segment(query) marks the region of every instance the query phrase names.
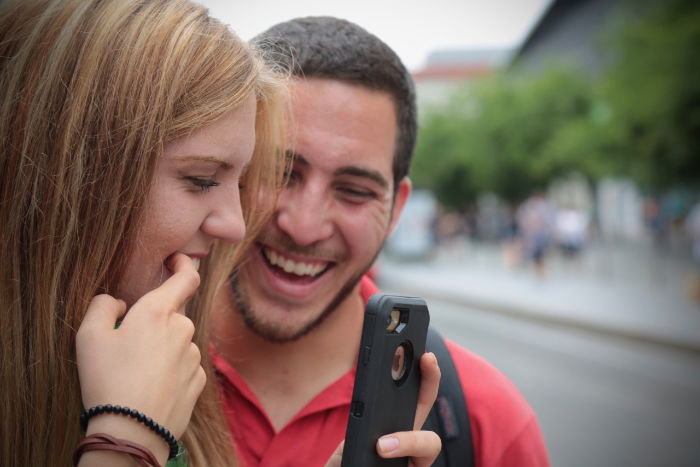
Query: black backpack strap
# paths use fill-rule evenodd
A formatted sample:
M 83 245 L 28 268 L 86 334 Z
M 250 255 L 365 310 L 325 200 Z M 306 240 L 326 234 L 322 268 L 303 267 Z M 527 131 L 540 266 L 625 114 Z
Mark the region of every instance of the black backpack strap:
M 473 446 L 468 409 L 457 370 L 442 337 L 431 326 L 428 331 L 426 350 L 434 353 L 437 358 L 441 371 L 441 378 L 438 396 L 434 405 L 422 429 L 434 431 L 439 435 L 442 441 L 442 451 L 432 466 L 445 467 L 474 467 Z

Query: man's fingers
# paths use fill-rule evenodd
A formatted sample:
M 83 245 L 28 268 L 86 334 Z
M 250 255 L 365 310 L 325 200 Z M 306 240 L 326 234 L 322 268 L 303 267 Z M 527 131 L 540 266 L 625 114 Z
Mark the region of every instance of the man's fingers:
M 419 431 L 424 423 L 434 403 L 438 393 L 440 378 L 440 370 L 435 355 L 431 353 L 426 353 L 421 356 L 420 362 L 421 374 L 421 381 L 414 423 L 414 431 L 399 432 L 384 436 L 378 440 L 376 449 L 379 455 L 386 458 L 411 457 L 411 464 L 415 467 L 429 467 L 439 454 L 441 447 L 440 437 L 436 433 L 429 431 Z
M 441 373 L 435 356 L 431 351 L 422 355 L 420 362 L 421 374 L 421 381 L 414 425 L 414 430 L 420 430 L 422 427 L 431 409 L 435 402 L 438 392 Z
M 377 447 L 377 451 L 380 456 L 386 458 L 411 457 L 412 464 L 416 467 L 429 467 L 439 454 L 441 447 L 441 441 L 438 435 L 431 431 L 407 431 L 405 432 L 398 432 L 378 438 Z
M 151 303 L 155 305 L 159 308 L 171 311 L 179 311 L 194 294 L 200 283 L 200 277 L 191 259 L 187 256 L 181 253 L 176 253 L 167 259 L 167 267 L 172 271 L 173 275 L 160 286 L 154 290 L 144 295 L 137 303 Z
M 123 317 L 126 311 L 126 303 L 122 300 L 116 299 L 108 294 L 103 294 L 93 297 L 89 304 L 80 326 L 83 332 L 87 329 L 112 329 L 119 318 Z

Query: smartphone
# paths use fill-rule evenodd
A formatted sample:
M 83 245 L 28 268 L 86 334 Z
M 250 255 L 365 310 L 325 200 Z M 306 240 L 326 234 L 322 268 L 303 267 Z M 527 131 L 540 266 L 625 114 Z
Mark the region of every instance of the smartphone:
M 387 459 L 380 458 L 376 451 L 376 443 L 379 437 L 393 432 L 412 430 L 421 378 L 419 360 L 424 352 L 429 319 L 427 303 L 422 298 L 379 294 L 374 294 L 366 304 L 362 336 L 358 355 L 357 368 L 341 466 L 345 467 L 390 466 L 406 466 L 409 458 Z

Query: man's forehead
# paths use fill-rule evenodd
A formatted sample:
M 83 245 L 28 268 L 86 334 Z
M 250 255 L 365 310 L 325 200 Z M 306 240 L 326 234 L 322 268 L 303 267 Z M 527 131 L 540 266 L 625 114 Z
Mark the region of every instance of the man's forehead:
M 315 76 L 305 77 L 294 76 L 288 82 L 288 87 L 291 93 L 294 98 L 302 98 L 308 95 L 315 95 L 321 90 L 355 90 L 360 92 L 373 94 L 391 103 L 391 107 L 395 110 L 396 104 L 394 95 L 387 91 L 374 88 L 365 84 L 351 81 L 326 77 Z M 398 113 L 394 112 L 394 120 Z
M 388 93 L 371 90 L 365 87 L 325 78 L 296 79 L 293 84 L 291 114 L 288 123 L 289 147 L 306 158 L 310 163 L 314 163 L 319 155 L 338 166 L 348 164 L 344 159 L 349 158 L 357 164 L 388 171 L 391 177 L 398 130 L 395 110 L 392 99 Z

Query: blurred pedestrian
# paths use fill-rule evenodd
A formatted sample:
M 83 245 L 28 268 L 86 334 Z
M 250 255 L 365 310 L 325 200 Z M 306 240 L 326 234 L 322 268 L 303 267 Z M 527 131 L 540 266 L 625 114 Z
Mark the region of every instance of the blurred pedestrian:
M 520 266 L 522 262 L 522 242 L 517 219 L 517 214 L 513 207 L 509 206 L 502 209 L 500 220 L 499 235 L 501 242 L 503 262 L 506 268 L 512 270 Z
M 564 257 L 571 260 L 578 259 L 586 244 L 589 220 L 588 215 L 581 210 L 573 208 L 565 208 L 556 210 L 556 222 L 555 231 L 556 241 Z
M 694 265 L 694 269 L 690 279 L 689 290 L 691 298 L 697 302 L 700 302 L 700 201 L 699 199 L 690 210 L 685 221 L 685 230 L 691 241 L 691 252 Z
M 648 231 L 653 241 L 654 246 L 658 248 L 665 246 L 667 242 L 668 226 L 668 220 L 662 204 L 656 197 L 648 197 L 644 202 L 643 209 L 644 221 Z
M 545 275 L 545 260 L 554 233 L 555 217 L 555 209 L 542 190 L 538 191 L 525 200 L 518 209 L 517 218 L 522 240 L 524 258 L 533 263 L 536 275 L 542 279 Z

